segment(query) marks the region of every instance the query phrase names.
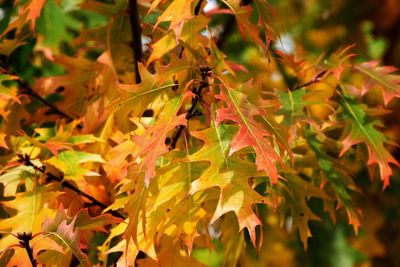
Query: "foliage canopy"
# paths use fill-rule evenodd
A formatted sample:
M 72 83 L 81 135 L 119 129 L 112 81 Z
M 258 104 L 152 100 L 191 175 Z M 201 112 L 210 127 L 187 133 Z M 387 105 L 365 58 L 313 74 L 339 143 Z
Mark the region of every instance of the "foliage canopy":
M 353 178 L 368 166 L 370 177 L 381 179 L 383 190 L 390 185 L 391 176 L 399 164 L 390 151 L 396 143 L 388 136 L 382 116 L 391 110 L 390 102 L 400 97 L 400 78 L 395 67 L 382 66 L 376 61 L 356 62 L 351 45 L 313 59 L 301 54 L 288 53 L 279 48 L 279 20 L 267 0 L 242 1 L 223 0 L 212 9 L 204 8 L 208 1 L 196 0 L 155 1 L 39 0 L 23 0 L 8 5 L 6 23 L 1 25 L 0 123 L 1 205 L 1 265 L 23 266 L 29 263 L 50 266 L 68 266 L 79 262 L 82 266 L 118 264 L 122 266 L 157 266 L 202 266 L 201 251 L 222 247 L 224 265 L 235 266 L 249 242 L 260 251 L 263 245 L 263 222 L 272 213 L 281 223 L 298 232 L 305 249 L 310 236 L 309 221 L 321 219 L 308 205 L 311 198 L 320 199 L 324 209 L 334 222 L 338 213 L 345 211 L 348 221 L 358 233 L 362 212 L 353 200 L 353 195 L 361 191 Z M 227 38 L 236 28 L 245 54 L 232 56 Z M 378 100 L 372 104 L 366 101 L 366 95 L 374 95 Z

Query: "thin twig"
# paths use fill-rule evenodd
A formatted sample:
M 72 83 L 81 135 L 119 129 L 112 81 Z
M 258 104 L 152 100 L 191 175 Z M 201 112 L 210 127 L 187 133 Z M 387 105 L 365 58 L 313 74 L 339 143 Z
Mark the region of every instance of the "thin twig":
M 191 106 L 187 112 L 185 117 L 187 121 L 188 120 L 198 115 L 199 114 L 196 110 L 197 103 L 201 100 L 201 91 L 205 88 L 209 86 L 207 79 L 208 74 L 212 70 L 208 67 L 200 68 L 202 79 L 198 88 L 193 88 L 192 92 L 194 93 L 192 100 Z M 182 133 L 185 127 L 184 125 L 179 125 L 174 134 L 173 135 L 172 140 L 170 145 L 171 149 L 175 149 L 178 140 Z
M 77 193 L 91 201 L 92 201 L 92 204 L 100 207 L 105 210 L 108 206 L 105 204 L 96 199 L 92 196 L 84 192 L 83 192 L 72 184 L 67 181 L 63 181 L 63 177 L 61 176 L 57 176 L 48 172 L 46 172 L 46 169 L 44 165 L 40 167 L 34 164 L 30 159 L 29 155 L 25 154 L 25 155 L 18 153 L 17 152 L 18 159 L 19 157 L 18 161 L 22 163 L 26 166 L 30 166 L 34 168 L 37 171 L 47 175 L 47 176 L 50 181 L 53 180 L 59 182 L 62 186 L 71 190 Z M 106 211 L 116 217 L 124 219 L 126 218 L 118 212 L 110 210 Z
M 137 0 L 129 0 L 129 15 L 131 27 L 132 37 L 132 41 L 131 45 L 132 47 L 134 60 L 135 74 L 135 78 L 136 84 L 142 83 L 141 82 L 141 78 L 140 76 L 138 63 L 141 62 L 142 54 L 143 54 L 142 47 L 141 29 L 139 17 L 138 10 Z
M 74 118 L 73 118 L 64 112 L 62 111 L 53 104 L 49 102 L 33 90 L 28 84 L 24 82 L 19 79 L 15 81 L 18 83 L 19 93 L 21 94 L 25 94 L 31 97 L 36 99 L 49 108 L 53 114 L 57 114 L 67 119 L 68 123 L 74 120 Z M 4 66 L 0 67 L 0 73 L 11 75 L 15 76 L 15 75 L 4 67 L 2 67 Z

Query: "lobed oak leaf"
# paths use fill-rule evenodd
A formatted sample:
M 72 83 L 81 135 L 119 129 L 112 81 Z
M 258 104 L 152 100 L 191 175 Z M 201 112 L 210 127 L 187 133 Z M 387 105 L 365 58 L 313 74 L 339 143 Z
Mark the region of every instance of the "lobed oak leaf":
M 63 193 L 57 191 L 53 186 L 37 186 L 34 190 L 16 194 L 13 200 L 6 201 L 2 200 L 1 204 L 9 215 L 9 218 L 2 219 L 0 222 L 0 231 L 6 231 L 12 233 L 39 233 L 43 222 L 47 216 L 51 216 L 56 212 L 51 207 L 57 204 L 57 197 Z M 17 249 L 14 254 L 9 263 L 12 266 L 24 266 L 26 262 L 30 262 L 24 249 Z M 18 242 L 13 235 L 5 235 L 0 240 L 0 251 L 14 245 Z
M 361 224 L 360 220 L 361 218 L 361 214 L 359 210 L 352 200 L 351 191 L 359 191 L 349 174 L 351 171 L 345 165 L 326 153 L 323 144 L 309 131 L 306 132 L 307 141 L 311 149 L 315 154 L 316 166 L 314 167 L 316 171 L 315 175 L 322 177 L 328 182 L 322 186 L 326 192 L 332 187 L 338 200 L 337 209 L 342 205 L 346 210 L 348 217 L 349 224 L 353 225 L 356 235 Z M 331 213 L 331 217 L 335 215 Z M 331 218 L 335 221 L 335 217 Z
M 173 239 L 165 235 L 160 242 L 159 246 L 160 248 L 157 259 L 145 258 L 147 259 L 140 259 L 136 262 L 138 267 L 150 267 L 163 266 L 168 267 L 181 266 L 185 266 L 202 267 L 207 266 L 202 264 L 189 255 L 186 251 L 181 248 L 181 246 L 174 244 Z
M 277 115 L 284 115 L 283 125 L 290 126 L 296 129 L 296 122 L 302 121 L 311 122 L 311 119 L 306 114 L 304 110 L 307 106 L 318 104 L 321 102 L 317 101 L 307 100 L 304 98 L 310 95 L 306 92 L 305 88 L 301 88 L 293 91 L 288 90 L 286 91 L 281 91 L 277 92 L 278 97 L 282 107 L 278 110 Z
M 379 61 L 371 61 L 358 64 L 353 66 L 356 70 L 364 76 L 366 80 L 363 83 L 361 88 L 361 94 L 364 94 L 376 86 L 381 88 L 385 105 L 386 107 L 390 101 L 394 98 L 400 98 L 400 75 L 394 73 L 399 71 L 396 67 L 390 66 L 379 66 Z
M 282 197 L 283 195 L 286 206 L 290 209 L 291 229 L 298 229 L 300 235 L 300 239 L 307 250 L 307 239 L 312 236 L 308 224 L 309 220 L 315 220 L 319 221 L 321 219 L 316 215 L 314 214 L 307 204 L 307 200 L 311 197 L 316 197 L 324 200 L 332 200 L 329 196 L 314 185 L 303 179 L 296 173 L 285 173 L 285 178 L 288 179 L 279 185 L 283 187 Z
M 186 21 L 182 28 L 181 33 L 180 40 L 185 43 L 189 44 L 194 49 L 198 48 L 201 43 L 201 35 L 196 34 L 204 29 L 208 22 L 209 22 L 209 18 L 199 15 L 192 19 Z M 163 37 L 153 44 L 152 47 L 153 50 L 147 62 L 147 66 L 148 65 L 155 60 L 162 58 L 165 55 L 177 46 L 178 44 L 172 34 L 163 34 Z
M 258 171 L 266 171 L 270 178 L 272 184 L 276 184 L 278 181 L 278 172 L 275 164 L 278 160 L 282 165 L 282 161 L 274 148 L 271 140 L 277 140 L 281 147 L 287 147 L 287 145 L 281 143 L 281 134 L 272 127 L 267 130 L 266 127 L 255 119 L 256 115 L 265 119 L 267 115 L 264 110 L 249 102 L 244 93 L 228 88 L 221 91 L 221 94 L 216 96 L 219 99 L 225 102 L 228 106 L 227 108 L 221 108 L 217 110 L 216 122 L 219 124 L 224 120 L 228 120 L 235 121 L 239 126 L 239 130 L 231 142 L 231 148 L 229 154 L 230 155 L 239 150 L 246 147 L 250 147 L 254 148 L 256 155 L 256 163 Z
M 63 210 L 58 210 L 55 219 L 50 219 L 46 218 L 42 228 L 43 232 L 49 234 L 68 248 L 72 251 L 72 252 L 83 266 L 91 266 L 86 254 L 83 253 L 80 248 L 80 241 L 78 231 L 75 227 L 75 223 L 76 217 L 68 224 L 68 219 L 66 215 Z
M 123 221 L 121 218 L 113 217 L 112 215 L 108 214 L 104 214 L 94 217 L 90 216 L 87 208 L 79 211 L 79 213 L 75 215 L 73 220 L 75 221 L 74 227 L 76 227 L 79 231 L 92 230 L 107 232 L 106 228 L 105 230 L 105 225 L 115 224 L 119 223 Z
M 261 47 L 266 54 L 268 51 L 268 41 L 263 41 L 260 37 L 260 26 L 254 24 L 250 21 L 250 17 L 252 14 L 253 8 L 249 5 L 241 5 L 241 0 L 223 0 L 224 3 L 231 9 L 236 19 L 241 36 L 245 39 L 250 39 Z M 265 26 L 265 18 L 261 18 L 262 14 L 260 17 L 260 25 Z M 264 11 L 263 5 L 258 2 L 257 7 Z M 271 36 L 267 30 L 267 38 Z
M 255 244 L 256 240 L 256 234 L 255 229 L 257 225 L 261 225 L 261 222 L 252 210 L 252 206 L 258 203 L 271 204 L 268 199 L 255 192 L 248 183 L 249 178 L 261 175 L 256 168 L 255 164 L 241 160 L 237 157 L 233 156 L 228 157 L 227 154 L 230 142 L 236 131 L 236 127 L 229 125 L 220 125 L 204 130 L 190 133 L 194 136 L 204 142 L 204 146 L 198 151 L 187 157 L 191 162 L 196 161 L 207 161 L 211 163 L 209 167 L 205 170 L 199 178 L 192 182 L 189 193 L 193 194 L 197 192 L 202 191 L 215 186 L 220 188 L 220 195 L 218 204 L 210 223 L 214 223 L 219 218 L 227 212 L 232 211 L 236 214 L 239 224 L 239 231 L 246 227 L 249 231 L 252 242 Z
M 35 175 L 35 171 L 32 167 L 28 166 L 24 166 L 22 165 L 14 168 L 5 173 L 0 176 L 0 183 L 2 183 L 4 187 L 4 190 L 3 195 L 6 197 L 15 196 L 15 195 L 17 191 L 17 187 L 27 179 L 32 180 Z
M 363 143 L 367 146 L 369 158 L 367 164 L 370 165 L 377 163 L 379 167 L 381 179 L 383 182 L 383 190 L 389 185 L 390 181 L 389 179 L 393 172 L 390 166 L 390 163 L 400 167 L 399 162 L 395 159 L 385 147 L 384 143 L 389 141 L 386 136 L 375 128 L 378 124 L 378 121 L 367 117 L 366 113 L 356 101 L 346 96 L 342 96 L 341 106 L 343 107 L 343 119 L 348 123 L 346 136 L 342 142 L 343 146 L 339 156 L 341 156 L 352 146 L 359 143 Z
M 86 184 L 85 176 L 98 176 L 98 173 L 85 168 L 80 166 L 80 164 L 85 163 L 92 162 L 101 163 L 105 163 L 104 159 L 99 155 L 85 152 L 77 151 L 64 151 L 58 154 L 58 158 L 53 157 L 46 161 L 61 171 L 64 175 L 64 179 L 68 180 L 72 180 L 76 182 L 78 186 L 84 188 Z
M 34 191 L 29 192 L 17 193 L 15 199 L 8 201 L 2 201 L 2 205 L 6 208 L 17 212 L 10 212 L 10 217 L 1 221 L 0 224 L 0 230 L 12 230 L 13 233 L 26 232 L 36 233 L 40 231 L 42 222 L 43 222 L 45 217 L 53 214 L 53 210 L 49 207 L 51 203 L 55 203 L 58 196 L 62 194 L 61 192 L 55 191 L 53 187 L 48 186 L 42 187 L 37 186 Z M 7 240 L 3 239 L 0 243 Z
M 232 171 L 234 175 L 231 179 L 231 183 L 221 189 L 220 197 L 217 206 L 210 223 L 214 223 L 218 218 L 230 211 L 232 211 L 236 214 L 239 224 L 239 231 L 246 227 L 249 231 L 250 239 L 255 247 L 256 244 L 256 226 L 262 226 L 261 221 L 253 211 L 253 206 L 256 204 L 266 204 L 271 206 L 275 206 L 268 198 L 259 194 L 250 186 L 249 181 L 250 177 L 260 176 L 255 165 L 241 159 L 237 156 L 232 156 L 229 161 L 229 169 Z
M 191 183 L 189 194 L 193 195 L 195 192 L 202 191 L 211 187 L 218 187 L 223 188 L 229 184 L 233 175 L 229 170 L 224 171 L 224 167 L 227 168 L 228 164 L 228 157 L 227 153 L 232 139 L 237 130 L 237 128 L 233 126 L 219 124 L 221 125 L 211 127 L 202 131 L 190 132 L 191 135 L 203 141 L 204 143 L 203 147 L 195 153 L 188 156 L 189 162 L 202 161 L 210 162 L 210 166 L 204 171 L 200 177 Z
M 177 44 L 181 36 L 182 29 L 186 21 L 190 20 L 194 17 L 192 4 L 196 0 L 176 0 L 171 3 L 165 11 L 158 17 L 157 22 L 154 27 L 156 27 L 161 22 L 170 21 L 169 29 L 172 29 L 175 33 L 175 39 Z
M 154 124 L 147 129 L 143 135 L 139 136 L 137 135 L 133 136 L 133 141 L 141 148 L 137 154 L 137 157 L 140 157 L 140 169 L 145 169 L 145 181 L 148 186 L 150 180 L 154 177 L 157 159 L 161 156 L 169 151 L 165 141 L 169 132 L 179 125 L 186 125 L 186 114 L 177 115 L 177 113 L 180 109 L 184 101 L 188 94 L 184 94 L 183 96 L 174 98 L 170 100 L 166 103 L 164 108 Z
M 46 2 L 46 0 L 30 0 L 32 1 L 28 1 L 24 6 L 22 12 L 22 14 L 26 15 L 26 21 L 29 22 L 30 20 L 31 24 L 31 30 L 35 30 L 35 23 L 37 18 L 39 17 L 43 7 Z

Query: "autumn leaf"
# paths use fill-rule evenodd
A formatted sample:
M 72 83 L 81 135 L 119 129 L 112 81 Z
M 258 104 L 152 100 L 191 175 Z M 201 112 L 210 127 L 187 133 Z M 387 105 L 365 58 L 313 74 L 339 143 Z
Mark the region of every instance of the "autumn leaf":
M 54 219 L 46 219 L 44 223 L 42 228 L 45 233 L 49 234 L 56 239 L 69 248 L 83 266 L 91 266 L 86 255 L 81 251 L 79 237 L 77 229 L 74 228 L 76 217 L 69 223 L 67 221 L 67 217 L 63 211 L 59 210 L 56 215 Z
M 324 189 L 327 191 L 329 186 L 332 186 L 339 201 L 337 208 L 339 208 L 339 205 L 344 207 L 348 215 L 349 223 L 353 225 L 356 235 L 361 224 L 360 220 L 361 216 L 360 212 L 355 203 L 352 202 L 351 191 L 358 191 L 358 189 L 348 174 L 350 172 L 347 167 L 336 159 L 328 155 L 324 150 L 323 144 L 314 136 L 310 132 L 306 133 L 308 144 L 309 142 L 310 147 L 315 154 L 316 161 L 320 169 L 316 175 L 321 176 L 326 180 L 328 184 L 323 184 Z
M 85 176 L 99 176 L 98 173 L 85 168 L 80 166 L 80 164 L 91 162 L 105 163 L 105 162 L 100 155 L 77 151 L 64 151 L 59 153 L 58 157 L 52 157 L 46 162 L 54 166 L 61 171 L 64 175 L 64 179 L 68 180 L 72 180 L 76 182 L 80 186 L 84 187 L 86 185 Z
M 0 183 L 2 183 L 4 187 L 4 193 L 3 193 L 5 197 L 14 196 L 16 196 L 15 195 L 17 191 L 17 187 L 28 180 L 33 180 L 34 176 L 35 176 L 35 172 L 33 168 L 29 166 L 18 166 L 8 171 L 0 176 Z
M 35 28 L 35 24 L 36 20 L 40 15 L 41 11 L 43 7 L 46 2 L 46 0 L 32 0 L 27 3 L 26 3 L 23 9 L 23 14 L 26 14 L 27 18 L 27 22 L 31 21 L 31 30 L 34 30 Z
M 236 131 L 236 127 L 227 125 L 221 125 L 199 132 L 190 133 L 204 142 L 204 146 L 198 151 L 188 157 L 191 162 L 196 161 L 207 161 L 211 163 L 210 167 L 196 180 L 192 182 L 190 192 L 192 194 L 217 185 L 220 189 L 220 198 L 215 213 L 211 219 L 210 223 L 214 222 L 224 214 L 231 211 L 236 213 L 239 223 L 239 231 L 246 227 L 249 231 L 252 242 L 255 244 L 256 240 L 256 234 L 255 229 L 257 225 L 261 225 L 261 221 L 257 217 L 253 211 L 252 206 L 258 203 L 270 204 L 268 199 L 255 192 L 250 186 L 248 182 L 249 178 L 260 175 L 255 165 L 241 160 L 234 156 L 228 157 L 227 154 L 230 142 Z
M 256 204 L 266 204 L 271 206 L 275 206 L 268 198 L 261 195 L 254 190 L 249 183 L 249 178 L 255 176 L 257 172 L 256 166 L 240 159 L 237 157 L 233 157 L 229 165 L 234 175 L 231 180 L 231 183 L 229 184 L 221 190 L 221 195 L 216 209 L 211 220 L 211 223 L 215 222 L 219 217 L 232 210 L 236 215 L 239 223 L 239 231 L 246 227 L 249 232 L 251 242 L 256 246 L 256 227 L 263 225 L 253 210 L 253 206 Z
M 178 97 L 170 100 L 165 106 L 165 107 L 157 119 L 154 125 L 150 126 L 146 131 L 144 135 L 139 136 L 137 135 L 133 137 L 134 142 L 141 148 L 137 155 L 140 160 L 140 165 L 145 171 L 145 180 L 147 185 L 154 176 L 157 159 L 164 154 L 169 151 L 165 141 L 169 132 L 179 125 L 186 125 L 186 114 L 177 115 L 185 97 Z
M 303 99 L 310 94 L 303 88 L 292 91 L 289 90 L 281 92 L 277 92 L 278 97 L 281 104 L 281 108 L 277 113 L 277 115 L 283 115 L 284 119 L 283 124 L 289 126 L 295 126 L 297 122 L 302 121 L 310 122 L 310 118 L 306 114 L 304 110 L 307 106 L 314 104 L 321 104 L 317 102 L 319 101 L 314 101 Z
M 266 171 L 270 177 L 272 185 L 278 183 L 278 172 L 275 163 L 278 162 L 283 163 L 273 146 L 270 140 L 280 139 L 280 134 L 271 127 L 271 131 L 267 131 L 263 124 L 257 121 L 254 117 L 258 116 L 267 119 L 266 112 L 249 102 L 246 97 L 242 92 L 226 88 L 216 97 L 226 103 L 229 107 L 217 109 L 217 114 L 216 121 L 219 125 L 223 120 L 228 120 L 235 121 L 239 126 L 239 131 L 235 136 L 231 143 L 230 155 L 239 150 L 246 147 L 250 147 L 254 148 L 256 155 L 256 159 L 257 169 Z
M 241 0 L 222 0 L 232 11 L 236 19 L 240 33 L 244 39 L 248 39 L 252 40 L 263 49 L 264 52 L 267 53 L 268 47 L 268 43 L 260 38 L 260 27 L 254 24 L 250 21 L 250 17 L 252 14 L 253 8 L 249 5 L 241 5 Z M 265 17 L 262 20 L 260 16 L 260 21 L 263 26 Z M 259 4 L 258 7 L 262 7 Z
M 382 89 L 383 97 L 386 106 L 393 98 L 400 98 L 400 75 L 394 73 L 399 71 L 396 67 L 390 66 L 378 66 L 379 62 L 375 61 L 371 61 L 358 64 L 353 66 L 355 70 L 362 74 L 365 78 L 360 89 L 362 95 L 369 91 L 374 87 L 378 87 Z
M 170 21 L 169 29 L 172 29 L 175 33 L 176 44 L 180 38 L 183 26 L 186 21 L 191 19 L 194 17 L 193 12 L 193 7 L 192 7 L 194 0 L 176 0 L 171 3 L 166 10 L 162 12 L 162 13 L 158 18 L 155 27 L 160 23 L 166 21 Z M 155 1 L 152 5 L 150 11 L 156 7 L 156 3 L 160 1 Z
M 236 127 L 227 125 L 218 125 L 205 130 L 196 132 L 191 132 L 191 135 L 203 141 L 205 145 L 195 153 L 188 156 L 188 158 L 191 162 L 198 161 L 205 161 L 210 162 L 210 166 L 198 179 L 191 183 L 191 187 L 189 193 L 191 194 L 216 186 L 222 189 L 230 183 L 232 178 L 232 172 L 223 169 L 228 167 L 228 149 L 232 139 L 237 130 Z
M 298 229 L 300 235 L 300 239 L 303 244 L 305 249 L 307 249 L 307 242 L 308 238 L 312 236 L 308 224 L 310 220 L 315 220 L 319 221 L 320 219 L 310 208 L 307 203 L 307 201 L 311 196 L 316 197 L 322 199 L 331 199 L 327 194 L 322 191 L 317 187 L 311 183 L 307 182 L 295 173 L 285 173 L 284 175 L 286 179 L 283 183 L 279 185 L 285 198 L 286 203 L 285 207 L 290 210 L 291 216 L 291 229 Z M 285 209 L 282 211 L 284 215 Z
M 368 117 L 363 109 L 357 103 L 354 99 L 342 95 L 341 105 L 344 111 L 343 114 L 343 118 L 348 124 L 346 138 L 342 141 L 343 147 L 340 153 L 340 157 L 352 146 L 359 143 L 363 143 L 367 146 L 369 158 L 367 165 L 375 164 L 375 163 L 379 165 L 381 179 L 383 182 L 383 188 L 386 188 L 390 182 L 389 178 L 393 173 L 390 164 L 391 163 L 399 167 L 399 164 L 385 147 L 384 143 L 389 141 L 385 135 L 375 128 L 379 124 L 377 120 L 374 120 Z
M 53 216 L 55 210 L 51 209 L 51 206 L 57 203 L 57 197 L 62 194 L 53 187 L 55 186 L 48 186 L 40 187 L 38 186 L 32 191 L 17 193 L 13 200 L 5 201 L 1 201 L 2 206 L 5 208 L 9 215 L 9 218 L 3 219 L 0 222 L 0 230 L 4 232 L 15 233 L 24 233 L 22 232 L 38 233 L 41 231 L 41 227 L 44 221 L 47 216 Z M 13 257 L 10 262 L 10 264 L 19 265 L 29 262 L 26 252 L 22 249 L 17 249 Z M 5 235 L 0 240 L 0 251 L 10 246 L 15 245 L 18 241 L 13 235 Z

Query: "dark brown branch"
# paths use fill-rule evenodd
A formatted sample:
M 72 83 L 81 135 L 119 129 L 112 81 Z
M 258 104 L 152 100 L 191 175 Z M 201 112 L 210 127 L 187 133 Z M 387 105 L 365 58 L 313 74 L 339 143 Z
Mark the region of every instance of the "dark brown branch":
M 202 79 L 198 88 L 194 87 L 192 91 L 194 94 L 192 101 L 191 106 L 187 112 L 185 117 L 187 121 L 194 117 L 198 115 L 199 113 L 196 109 L 197 104 L 201 98 L 201 91 L 205 88 L 209 86 L 207 79 L 208 76 L 211 70 L 210 67 L 200 68 Z M 185 127 L 185 126 L 181 125 L 180 124 L 172 136 L 172 140 L 170 145 L 171 149 L 175 149 L 178 140 L 182 133 Z
M 312 80 L 307 82 L 303 84 L 298 85 L 292 90 L 303 88 L 301 87 L 306 87 L 316 83 L 321 82 L 321 81 L 323 77 L 326 73 L 327 71 L 325 70 L 323 71 L 322 71 L 315 76 Z
M 67 188 L 75 192 L 84 197 L 92 202 L 92 204 L 97 206 L 105 210 L 108 206 L 105 204 L 96 199 L 92 196 L 87 194 L 88 193 L 83 192 L 72 184 L 66 181 L 63 181 L 63 177 L 57 176 L 47 172 L 45 166 L 43 165 L 40 167 L 34 164 L 30 159 L 29 155 L 25 154 L 25 155 L 18 153 L 17 152 L 18 159 L 19 157 L 18 161 L 22 163 L 26 166 L 30 166 L 32 167 L 37 171 L 47 175 L 48 178 L 51 182 L 51 180 L 59 182 L 64 188 Z M 108 211 L 108 213 L 109 213 L 116 217 L 120 218 L 125 219 L 123 215 L 122 216 L 119 212 L 113 211 Z
M 18 83 L 19 91 L 20 94 L 25 94 L 31 97 L 36 99 L 50 109 L 51 113 L 59 115 L 65 118 L 70 122 L 74 120 L 74 118 L 73 118 L 64 112 L 62 111 L 53 104 L 49 102 L 37 93 L 26 83 L 20 80 L 15 81 Z M 14 74 L 3 67 L 0 67 L 0 72 L 4 74 L 12 75 L 16 75 Z
M 141 27 L 139 18 L 137 0 L 129 0 L 129 14 L 132 36 L 132 41 L 131 45 L 132 47 L 134 60 L 135 74 L 135 80 L 137 84 L 141 83 L 141 78 L 140 76 L 138 63 L 141 62 L 142 55 L 143 53 L 142 48 Z
M 23 247 L 24 247 L 27 253 L 31 263 L 32 267 L 36 267 L 37 266 L 37 262 L 33 255 L 33 251 L 30 245 L 30 240 L 32 240 L 32 233 L 28 233 L 22 232 L 24 233 L 17 233 L 17 237 L 19 240 L 19 244 Z

